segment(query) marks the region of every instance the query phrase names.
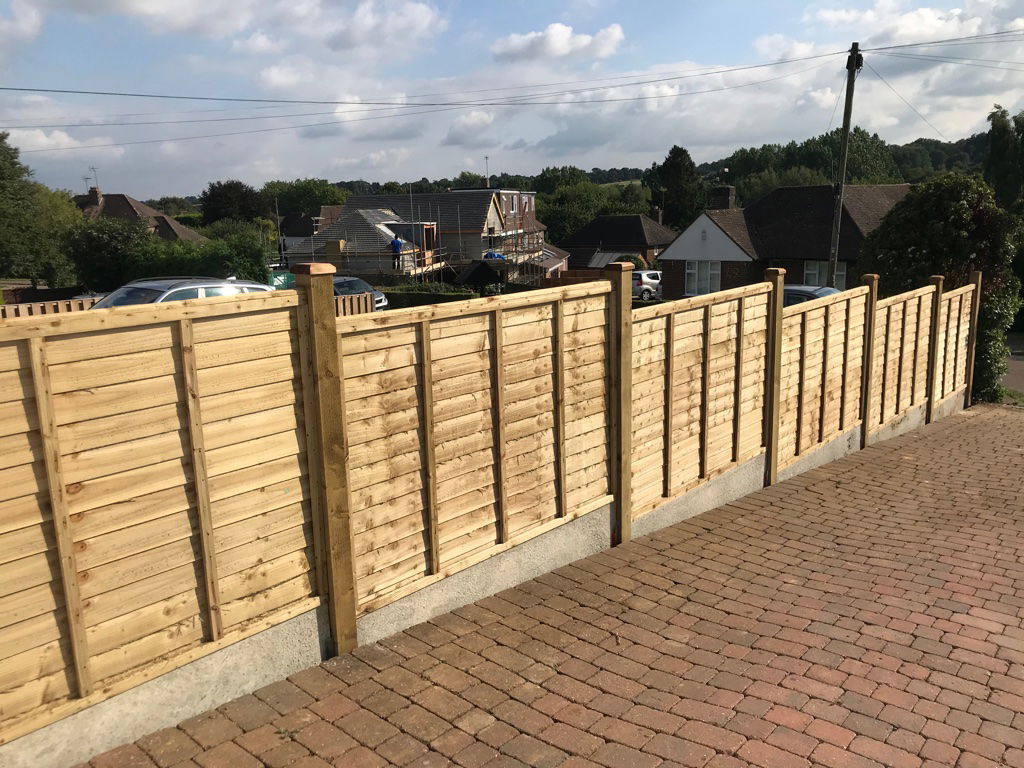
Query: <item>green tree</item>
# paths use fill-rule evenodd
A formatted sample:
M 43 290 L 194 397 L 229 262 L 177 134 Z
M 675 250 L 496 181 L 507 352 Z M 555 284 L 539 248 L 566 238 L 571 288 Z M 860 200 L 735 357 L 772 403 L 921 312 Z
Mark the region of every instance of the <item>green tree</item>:
M 88 289 L 96 291 L 110 291 L 131 280 L 154 275 L 143 266 L 154 259 L 154 240 L 141 221 L 133 221 L 102 217 L 82 224 L 69 238 L 69 254 L 81 281 Z
M 548 228 L 547 239 L 557 244 L 599 215 L 608 203 L 608 197 L 604 188 L 587 181 L 559 187 L 553 193 L 537 194 L 537 216 Z
M 198 208 L 189 200 L 183 197 L 173 196 L 165 196 L 160 198 L 143 201 L 148 205 L 164 213 L 173 217 L 177 217 L 181 214 L 187 214 L 198 213 Z
M 637 183 L 629 183 L 618 186 L 607 187 L 606 202 L 600 213 L 612 215 L 647 214 L 650 209 L 650 190 Z
M 984 164 L 984 172 L 985 178 L 993 188 L 996 200 L 1005 208 L 1010 209 L 1016 206 L 1021 199 L 1024 182 L 1024 118 L 1024 111 L 1011 120 L 1008 110 L 997 104 L 988 116 L 989 128 L 989 151 Z
M 534 190 L 540 193 L 553 194 L 558 188 L 580 184 L 588 181 L 587 173 L 581 169 L 574 166 L 563 166 L 559 167 L 545 167 L 533 180 Z
M 252 187 L 238 180 L 210 182 L 199 198 L 202 210 L 204 224 L 208 225 L 219 220 L 229 218 L 250 221 L 263 214 L 263 202 L 259 193 Z
M 803 166 L 796 166 L 780 171 L 770 169 L 753 173 L 739 180 L 736 185 L 738 199 L 742 205 L 749 205 L 778 187 L 795 186 L 825 185 L 830 183 L 828 178 L 822 172 Z
M 451 187 L 455 189 L 480 188 L 485 187 L 485 178 L 482 174 L 478 174 L 473 172 L 464 170 L 456 177 L 451 182 Z
M 8 133 L 0 133 L 0 276 L 30 279 L 34 283 L 44 281 L 53 288 L 74 284 L 75 276 L 73 266 L 66 256 L 66 243 L 69 232 L 81 222 L 81 215 L 68 193 L 53 191 L 31 180 L 31 170 L 19 161 L 19 151 L 7 142 Z
M 658 198 L 664 197 L 664 224 L 682 231 L 697 218 L 706 206 L 706 190 L 703 177 L 699 174 L 687 150 L 678 146 L 673 146 L 666 157 L 664 162 L 657 166 L 654 177 L 657 184 L 655 201 L 660 202 Z
M 862 255 L 864 271 L 880 273 L 880 290 L 889 295 L 919 287 L 933 274 L 945 274 L 947 290 L 967 284 L 971 270 L 982 270 L 983 278 L 974 377 L 974 396 L 977 400 L 998 401 L 1002 394 L 1001 380 L 1009 352 L 1004 335 L 1021 305 L 1020 282 L 1013 272 L 1013 258 L 1024 241 L 1020 220 L 998 206 L 991 188 L 979 176 L 955 173 L 937 177 L 911 189 L 907 196 L 890 211 L 881 224 L 866 240 Z
M 305 213 L 319 216 L 320 207 L 326 205 L 342 205 L 348 197 L 348 191 L 340 188 L 323 179 L 308 178 L 291 181 L 268 181 L 260 191 L 263 202 L 263 209 L 266 214 L 273 215 L 276 211 L 283 215 L 294 213 Z

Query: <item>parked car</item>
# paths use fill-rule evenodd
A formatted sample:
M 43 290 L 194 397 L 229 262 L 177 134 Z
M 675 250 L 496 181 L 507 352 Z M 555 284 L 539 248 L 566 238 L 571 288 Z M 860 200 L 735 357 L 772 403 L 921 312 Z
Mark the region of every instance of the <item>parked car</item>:
M 381 292 L 377 290 L 364 280 L 357 277 L 341 276 L 333 278 L 335 296 L 348 295 L 354 295 L 364 293 L 372 293 L 374 298 L 374 311 L 380 311 L 388 309 L 389 305 L 387 297 Z
M 784 306 L 789 306 L 811 300 L 835 294 L 840 292 L 838 289 L 830 287 L 824 287 L 808 285 L 787 285 L 784 285 L 784 297 L 783 302 Z
M 110 293 L 94 305 L 91 309 L 100 309 L 121 306 L 156 303 L 219 296 L 228 296 L 246 293 L 257 293 L 275 290 L 272 286 L 250 281 L 201 277 L 160 277 L 135 280 Z
M 662 275 L 661 271 L 649 270 L 637 270 L 633 272 L 633 296 L 645 301 L 649 301 L 656 297 L 660 297 L 662 292 L 661 283 Z

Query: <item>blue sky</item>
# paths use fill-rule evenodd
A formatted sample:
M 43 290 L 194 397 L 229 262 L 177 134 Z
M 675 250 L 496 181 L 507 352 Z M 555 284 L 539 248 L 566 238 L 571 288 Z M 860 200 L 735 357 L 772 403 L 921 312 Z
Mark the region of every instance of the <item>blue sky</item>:
M 303 177 L 389 179 L 452 176 L 464 169 L 482 170 L 485 154 L 493 171 L 532 173 L 547 165 L 646 166 L 680 143 L 699 161 L 717 158 L 740 146 L 804 138 L 825 131 L 843 83 L 844 56 L 640 85 L 629 83 L 713 68 L 815 56 L 845 49 L 853 39 L 875 46 L 973 35 L 1024 27 L 1024 0 L 963 0 L 959 3 L 894 0 L 736 0 L 712 3 L 687 0 L 524 0 L 503 3 L 433 0 L 0 0 L 0 85 L 9 86 L 350 102 L 347 106 L 309 105 L 255 109 L 243 104 L 0 92 L 0 123 L 43 183 L 79 190 L 91 164 L 99 168 L 101 187 L 142 197 L 197 193 L 214 178 L 239 178 L 257 185 L 270 178 Z M 856 120 L 892 142 L 924 136 L 958 138 L 980 129 L 993 102 L 1024 109 L 1024 41 L 916 51 L 1016 62 L 993 69 L 869 54 L 870 70 L 858 80 Z M 472 101 L 473 105 L 414 115 L 357 103 L 415 101 L 418 94 L 440 94 L 427 101 Z M 494 105 L 496 98 L 599 87 L 603 90 L 546 97 L 541 105 Z M 328 122 L 332 125 L 193 140 L 182 137 Z M 65 127 L 68 122 L 208 121 L 157 125 Z M 875 72 L 927 117 L 931 126 L 915 115 Z M 153 142 L 126 146 L 98 146 L 132 141 Z

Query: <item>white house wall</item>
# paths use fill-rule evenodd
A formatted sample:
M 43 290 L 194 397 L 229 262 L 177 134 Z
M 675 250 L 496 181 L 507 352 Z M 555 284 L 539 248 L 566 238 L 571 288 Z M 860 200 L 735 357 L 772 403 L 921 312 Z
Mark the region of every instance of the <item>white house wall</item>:
M 673 241 L 661 254 L 659 258 L 663 261 L 708 261 L 731 262 L 748 262 L 752 259 L 704 213 Z M 706 231 L 706 237 L 701 235 Z

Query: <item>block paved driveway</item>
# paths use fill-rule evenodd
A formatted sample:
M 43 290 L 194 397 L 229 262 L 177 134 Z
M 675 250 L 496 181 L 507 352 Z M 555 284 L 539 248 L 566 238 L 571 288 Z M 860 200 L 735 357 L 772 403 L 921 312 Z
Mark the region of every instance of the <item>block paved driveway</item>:
M 294 766 L 515 766 L 645 768 L 681 766 L 795 768 L 817 765 L 839 768 L 1024 765 L 1024 409 L 979 407 L 824 467 L 633 543 L 597 555 L 305 671 L 207 713 L 92 759 L 91 766 Z

